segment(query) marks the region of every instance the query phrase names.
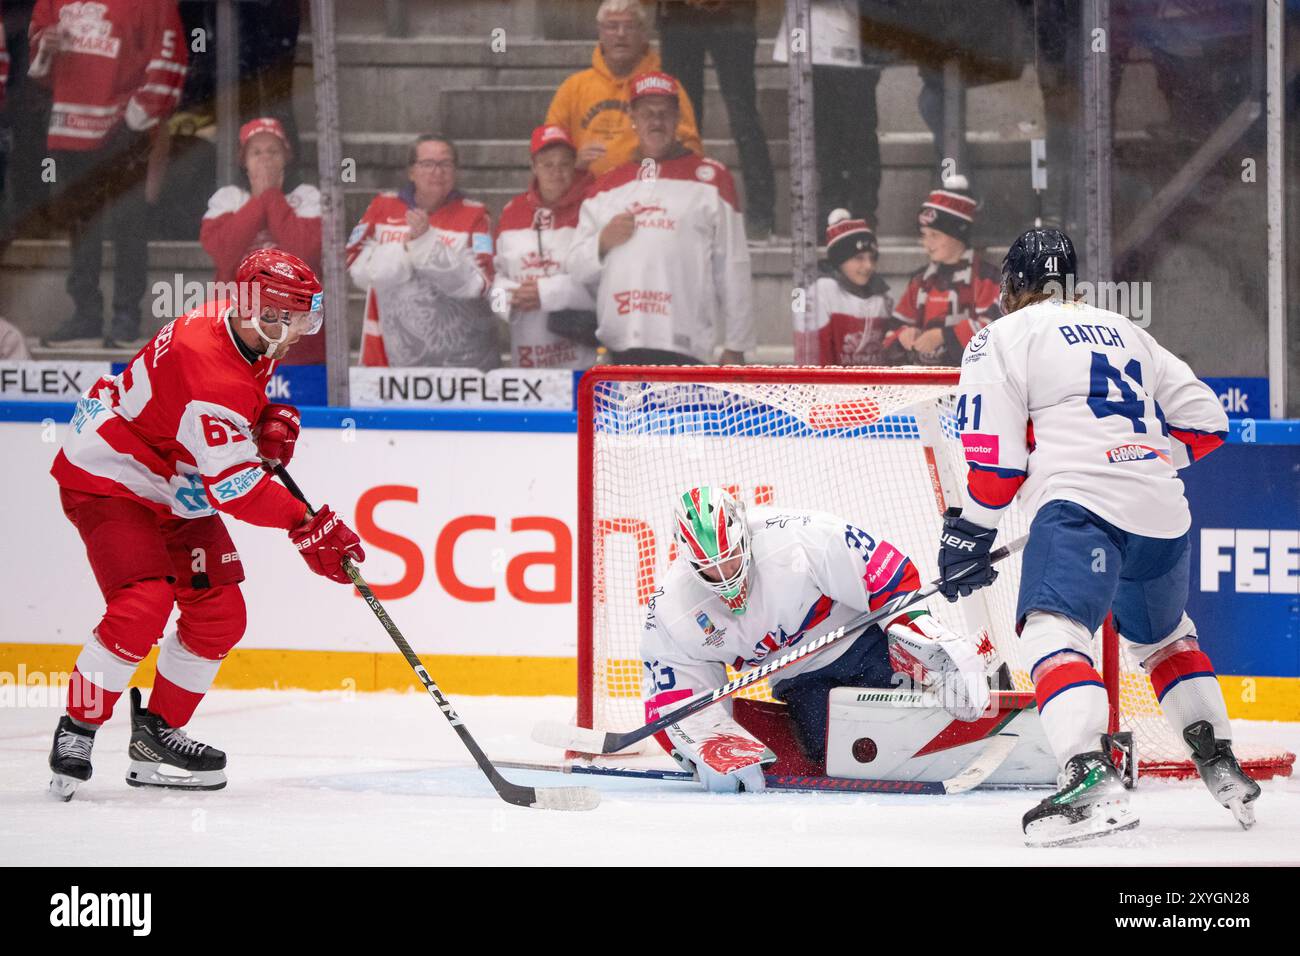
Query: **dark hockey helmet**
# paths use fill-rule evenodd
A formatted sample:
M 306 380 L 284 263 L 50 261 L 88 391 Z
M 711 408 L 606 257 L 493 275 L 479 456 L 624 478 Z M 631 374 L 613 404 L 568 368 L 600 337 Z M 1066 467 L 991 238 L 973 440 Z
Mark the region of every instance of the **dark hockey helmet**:
M 1055 228 L 1034 228 L 1024 232 L 1012 243 L 1002 263 L 1002 288 L 1004 294 L 1016 295 L 1025 292 L 1041 292 L 1048 284 L 1054 282 L 1064 287 L 1067 275 L 1077 274 L 1077 258 L 1073 244 L 1068 235 Z

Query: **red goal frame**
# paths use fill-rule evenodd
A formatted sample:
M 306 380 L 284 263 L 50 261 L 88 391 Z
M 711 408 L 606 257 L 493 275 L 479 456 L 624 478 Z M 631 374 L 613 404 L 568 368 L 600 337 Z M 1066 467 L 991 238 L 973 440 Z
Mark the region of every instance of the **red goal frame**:
M 709 382 L 745 381 L 756 384 L 806 383 L 946 386 L 957 387 L 960 369 L 945 367 L 923 368 L 905 367 L 711 366 L 629 366 L 607 365 L 590 368 L 579 381 L 577 399 L 578 474 L 577 479 L 577 637 L 577 726 L 591 728 L 593 721 L 595 554 L 595 519 L 593 498 L 596 389 L 600 383 L 612 381 Z M 1103 626 L 1101 672 L 1109 703 L 1109 730 L 1113 733 L 1120 729 L 1120 683 L 1119 637 L 1108 616 Z M 1296 756 L 1281 749 L 1262 758 L 1241 760 L 1244 767 L 1261 780 L 1277 775 L 1289 776 Z M 1181 778 L 1198 775 L 1190 761 L 1141 764 L 1141 774 Z

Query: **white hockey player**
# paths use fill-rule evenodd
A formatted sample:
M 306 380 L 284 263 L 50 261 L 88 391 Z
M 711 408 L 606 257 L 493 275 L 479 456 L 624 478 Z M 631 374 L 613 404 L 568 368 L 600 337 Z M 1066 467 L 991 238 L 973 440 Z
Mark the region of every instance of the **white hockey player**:
M 671 709 L 674 704 L 726 682 L 726 664 L 744 670 L 921 586 L 918 572 L 908 557 L 888 542 L 828 513 L 756 507 L 749 511 L 721 487 L 703 486 L 687 490 L 675 504 L 674 531 L 680 552 L 650 604 L 641 644 L 647 721 Z M 990 705 L 986 660 L 971 642 L 946 628 L 922 609 L 914 608 L 831 649 L 812 655 L 782 671 L 771 690 L 788 707 L 803 751 L 817 761 L 825 754 L 829 693 L 836 686 L 890 687 L 899 672 L 921 679 L 959 720 L 975 720 Z M 765 768 L 777 755 L 733 719 L 730 700 L 676 724 L 656 739 L 710 791 L 763 790 Z
M 1227 418 L 1215 394 L 1180 360 L 1122 315 L 1063 299 L 1060 291 L 1077 267 L 1071 239 L 1055 229 L 1033 229 L 1018 237 L 1003 262 L 1003 317 L 971 338 L 963 354 L 956 422 L 969 466 L 964 509 L 949 509 L 940 542 L 941 590 L 953 601 L 997 577 L 987 560 L 1000 517 L 1016 495 L 1033 515 L 1016 613 L 1025 659 L 1030 662 L 1041 721 L 1061 767 L 1060 790 L 1026 813 L 1022 824 L 1029 845 L 1054 845 L 1134 827 L 1139 822 L 1107 752 L 1108 699 L 1091 654 L 1092 635 L 1111 611 L 1117 631 L 1148 674 L 1166 717 L 1212 793 L 1247 828 L 1260 787 L 1241 770 L 1230 745 L 1231 731 L 1220 686 L 1185 609 L 1189 582 L 1189 509 L 1177 471 L 1218 447 L 1226 434 Z

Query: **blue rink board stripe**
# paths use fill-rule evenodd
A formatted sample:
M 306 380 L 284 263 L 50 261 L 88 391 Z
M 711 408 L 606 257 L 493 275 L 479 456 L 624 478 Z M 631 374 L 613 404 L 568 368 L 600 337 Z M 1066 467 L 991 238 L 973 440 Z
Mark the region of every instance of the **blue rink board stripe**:
M 571 411 L 541 410 L 524 412 L 457 409 L 343 408 L 302 406 L 303 426 L 323 428 L 354 427 L 364 429 L 560 433 L 576 433 L 577 415 Z M 670 420 L 669 416 L 652 417 L 655 423 L 623 433 L 658 434 L 688 433 L 725 434 L 732 430 L 748 430 L 759 416 L 734 418 L 729 428 L 719 416 L 697 411 Z M 1248 425 L 1253 432 L 1253 441 L 1244 441 L 1242 435 L 1248 421 L 1230 421 L 1229 444 L 1300 445 L 1300 420 L 1255 420 Z M 70 420 L 75 406 L 73 402 L 0 402 L 0 422 L 40 422 L 50 419 L 62 424 Z M 833 431 L 837 437 L 849 437 L 869 431 L 876 437 L 911 437 L 916 433 L 910 417 L 890 416 L 865 429 Z M 775 433 L 788 435 L 809 434 L 828 437 L 827 431 L 813 430 L 792 419 Z M 772 435 L 773 418 L 788 419 L 784 413 L 770 411 L 761 416 L 766 419 L 766 434 Z
M 570 411 L 540 410 L 525 412 L 505 412 L 462 409 L 451 410 L 351 408 L 336 408 L 320 406 L 301 406 L 302 422 L 305 427 L 432 431 L 476 431 L 499 432 L 576 433 L 576 413 Z M 60 402 L 0 402 L 0 422 L 40 422 L 50 419 L 63 424 L 71 419 L 76 404 Z

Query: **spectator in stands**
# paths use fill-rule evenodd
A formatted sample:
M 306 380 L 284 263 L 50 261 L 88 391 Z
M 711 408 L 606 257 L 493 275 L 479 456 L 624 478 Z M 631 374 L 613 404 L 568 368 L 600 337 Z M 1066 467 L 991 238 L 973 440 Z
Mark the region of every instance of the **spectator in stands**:
M 698 364 L 713 361 L 718 320 L 723 324 L 722 364 L 740 364 L 755 342 L 749 253 L 732 177 L 723 164 L 695 155 L 678 140 L 680 89 L 673 76 L 657 72 L 637 76 L 632 84 L 630 115 L 639 140 L 637 156 L 601 177 L 591 189 L 580 210 L 579 225 L 567 261 L 567 270 L 578 280 L 597 289 L 598 339 L 608 348 L 611 362 L 634 364 Z
M 756 0 L 659 0 L 657 20 L 664 71 L 679 79 L 693 107 L 698 128 L 704 129 L 704 64 L 706 51 L 713 60 L 732 135 L 737 145 L 746 190 L 745 221 L 749 238 L 762 241 L 770 236 L 774 225 L 775 194 L 774 177 L 767 141 L 759 118 L 755 72 L 756 32 Z
M 103 301 L 99 287 L 105 220 L 110 219 L 115 258 L 112 318 L 105 346 L 135 340 L 139 334 L 142 301 L 147 287 L 149 206 L 161 184 L 160 164 L 165 163 L 165 149 L 156 148 L 161 127 L 177 103 L 186 72 L 187 49 L 175 0 L 103 0 L 94 4 L 68 0 L 41 0 L 34 9 L 30 29 L 31 77 L 51 87 L 53 100 L 46 143 L 54 165 L 60 214 L 70 226 L 72 259 L 66 285 L 74 304 L 73 316 L 45 339 L 47 344 L 100 336 L 103 330 Z
M 603 0 L 597 12 L 599 42 L 593 53 L 591 68 L 571 75 L 559 87 L 547 111 L 544 125 L 556 125 L 565 129 L 577 145 L 577 167 L 598 176 L 626 162 L 637 146 L 637 138 L 628 116 L 629 88 L 634 76 L 660 70 L 660 56 L 650 47 L 648 18 L 639 0 Z M 684 92 L 679 92 L 679 119 L 675 138 L 695 153 L 702 154 L 702 146 L 690 101 Z
M 947 178 L 941 188 L 931 191 L 922 205 L 918 216 L 921 241 L 930 263 L 911 277 L 893 313 L 902 324 L 897 340 L 906 353 L 906 364 L 958 366 L 967 341 L 1001 314 L 999 303 L 1001 278 L 999 269 L 979 257 L 969 243 L 977 205 L 963 176 Z
M 25 361 L 30 360 L 31 356 L 26 344 L 25 338 L 19 330 L 5 319 L 0 318 L 0 360 L 7 361 Z
M 527 191 L 511 199 L 502 212 L 495 236 L 494 308 L 510 320 L 512 364 L 517 367 L 587 368 L 596 363 L 597 353 L 595 302 L 590 290 L 564 271 L 564 263 L 577 226 L 581 202 L 592 181 L 590 173 L 576 171 L 576 149 L 565 129 L 554 125 L 535 128 L 530 141 L 532 180 Z
M 903 356 L 897 341 L 897 321 L 892 317 L 893 305 L 887 284 L 877 272 L 878 246 L 876 235 L 865 220 L 853 218 L 847 210 L 837 209 L 830 214 L 826 236 L 828 274 L 818 278 L 815 287 L 815 313 L 804 313 L 799 319 L 814 319 L 809 325 L 796 329 L 797 334 L 811 339 L 800 351 L 806 355 L 816 355 L 819 365 L 875 365 L 898 364 Z
M 813 124 L 818 191 L 817 219 L 825 222 L 836 208 L 846 208 L 856 217 L 875 222 L 882 171 L 878 129 L 877 90 L 888 53 L 864 41 L 857 0 L 812 0 L 810 11 L 813 102 Z M 788 63 L 789 24 L 783 19 L 774 48 L 774 61 Z
M 383 192 L 372 201 L 347 242 L 347 260 L 351 279 L 367 292 L 363 329 L 361 365 L 402 367 L 445 366 L 489 370 L 500 365 L 499 322 L 489 308 L 489 294 L 493 278 L 493 248 L 489 216 L 483 204 L 466 198 L 456 187 L 458 157 L 454 143 L 440 135 L 425 134 L 410 146 L 407 185 L 397 192 Z
M 214 262 L 217 282 L 233 282 L 239 263 L 251 250 L 278 247 L 306 261 L 316 273 L 320 273 L 321 237 L 320 194 L 314 185 L 293 181 L 290 143 L 279 120 L 264 116 L 244 124 L 239 133 L 242 182 L 222 187 L 210 197 L 200 232 L 200 242 Z M 325 361 L 324 335 L 304 336 L 286 360 L 294 364 L 313 364 Z
M 297 0 L 239 0 L 233 4 L 238 27 L 239 47 L 237 52 L 238 86 L 238 114 L 243 117 L 272 116 L 280 121 L 292 150 L 301 153 L 293 107 L 293 79 L 295 55 L 300 33 L 303 5 Z M 191 51 L 190 74 L 187 78 L 179 110 L 189 114 L 189 124 L 200 128 L 215 122 L 218 44 L 209 42 L 204 50 Z M 208 37 L 217 36 L 217 2 L 182 3 L 181 14 L 186 37 L 198 30 Z

